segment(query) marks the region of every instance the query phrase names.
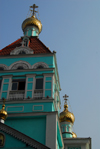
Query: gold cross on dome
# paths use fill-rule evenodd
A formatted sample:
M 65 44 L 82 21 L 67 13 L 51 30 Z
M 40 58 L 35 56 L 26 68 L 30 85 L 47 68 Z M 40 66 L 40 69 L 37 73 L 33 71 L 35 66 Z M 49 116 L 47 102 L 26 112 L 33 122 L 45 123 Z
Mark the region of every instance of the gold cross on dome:
M 63 97 L 65 101 L 66 104 L 67 102 L 68 99 L 67 98 L 69 97 L 66 93 Z
M 36 10 L 35 12 L 35 8 L 38 8 L 38 5 L 37 7 L 34 3 L 31 7 L 30 5 L 30 8 L 33 8 L 33 14 L 34 16 L 36 11 L 37 12 Z

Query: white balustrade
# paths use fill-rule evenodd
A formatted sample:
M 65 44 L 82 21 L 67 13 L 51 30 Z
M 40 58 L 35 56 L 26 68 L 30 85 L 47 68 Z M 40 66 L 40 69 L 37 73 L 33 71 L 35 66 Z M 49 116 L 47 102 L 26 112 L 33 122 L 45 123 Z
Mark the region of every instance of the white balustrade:
M 43 90 L 35 90 L 34 93 L 34 98 L 42 98 L 43 96 Z
M 9 99 L 13 100 L 20 99 L 24 99 L 25 91 L 21 91 L 17 90 L 19 91 L 10 91 L 9 95 Z

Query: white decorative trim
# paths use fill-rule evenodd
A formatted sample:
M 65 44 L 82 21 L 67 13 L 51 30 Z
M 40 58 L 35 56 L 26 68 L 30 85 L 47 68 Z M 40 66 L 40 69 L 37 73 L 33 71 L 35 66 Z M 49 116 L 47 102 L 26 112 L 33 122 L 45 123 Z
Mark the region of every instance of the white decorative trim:
M 43 105 L 33 105 L 33 111 L 43 111 L 43 107 Z M 34 110 L 34 107 L 38 107 L 41 106 L 42 108 L 41 110 Z
M 4 70 L 8 70 L 8 66 L 4 64 L 0 64 L 0 67 L 4 68 Z
M 19 68 L 17 67 L 21 66 L 25 69 L 31 69 L 31 66 L 28 62 L 24 61 L 18 61 L 14 63 L 9 66 L 9 69 L 14 69 L 12 70 Z
M 47 64 L 43 62 L 40 62 L 36 63 L 33 65 L 32 66 L 33 69 L 36 69 L 39 65 L 40 67 L 40 65 L 44 67 L 42 68 L 49 68 Z
M 11 50 L 10 55 L 17 55 L 22 51 L 23 51 L 27 54 L 33 54 L 34 51 L 28 47 L 24 47 L 22 46 L 20 47 L 16 47 L 12 52 Z

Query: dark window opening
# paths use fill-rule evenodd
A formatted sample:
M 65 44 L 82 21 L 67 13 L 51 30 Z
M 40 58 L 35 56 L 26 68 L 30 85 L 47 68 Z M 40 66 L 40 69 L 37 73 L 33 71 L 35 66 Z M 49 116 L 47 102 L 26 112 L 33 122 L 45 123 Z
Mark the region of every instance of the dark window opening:
M 12 90 L 25 90 L 25 79 L 21 79 L 17 80 L 13 80 L 12 83 Z
M 27 54 L 23 51 L 20 51 L 19 54 Z
M 0 67 L 0 70 L 4 70 L 4 68 L 2 67 Z
M 21 70 L 19 69 L 25 69 L 21 66 L 20 65 L 17 69 Z
M 45 68 L 41 65 L 36 68 L 38 69 Z
M 43 89 L 43 78 L 39 78 L 41 79 L 36 79 L 36 85 L 35 89 Z

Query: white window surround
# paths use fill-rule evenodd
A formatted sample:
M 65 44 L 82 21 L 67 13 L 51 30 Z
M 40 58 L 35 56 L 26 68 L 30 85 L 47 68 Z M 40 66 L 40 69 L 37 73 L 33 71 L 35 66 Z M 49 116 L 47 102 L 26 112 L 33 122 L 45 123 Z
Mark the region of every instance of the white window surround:
M 0 67 L 4 68 L 4 70 L 8 70 L 8 66 L 4 64 L 0 64 Z
M 12 69 L 12 70 L 16 69 L 21 66 L 22 67 L 24 68 L 22 69 L 31 69 L 31 66 L 28 62 L 24 61 L 18 61 L 14 63 L 9 66 L 9 70 Z
M 33 54 L 34 51 L 28 47 L 19 46 L 21 47 L 16 47 L 12 52 L 11 50 L 10 55 L 19 55 L 19 53 L 23 51 L 27 54 Z
M 49 68 L 47 64 L 43 62 L 37 62 L 39 63 L 34 63 L 36 64 L 32 65 L 32 69 L 36 69 L 38 66 L 42 66 L 44 68 Z

